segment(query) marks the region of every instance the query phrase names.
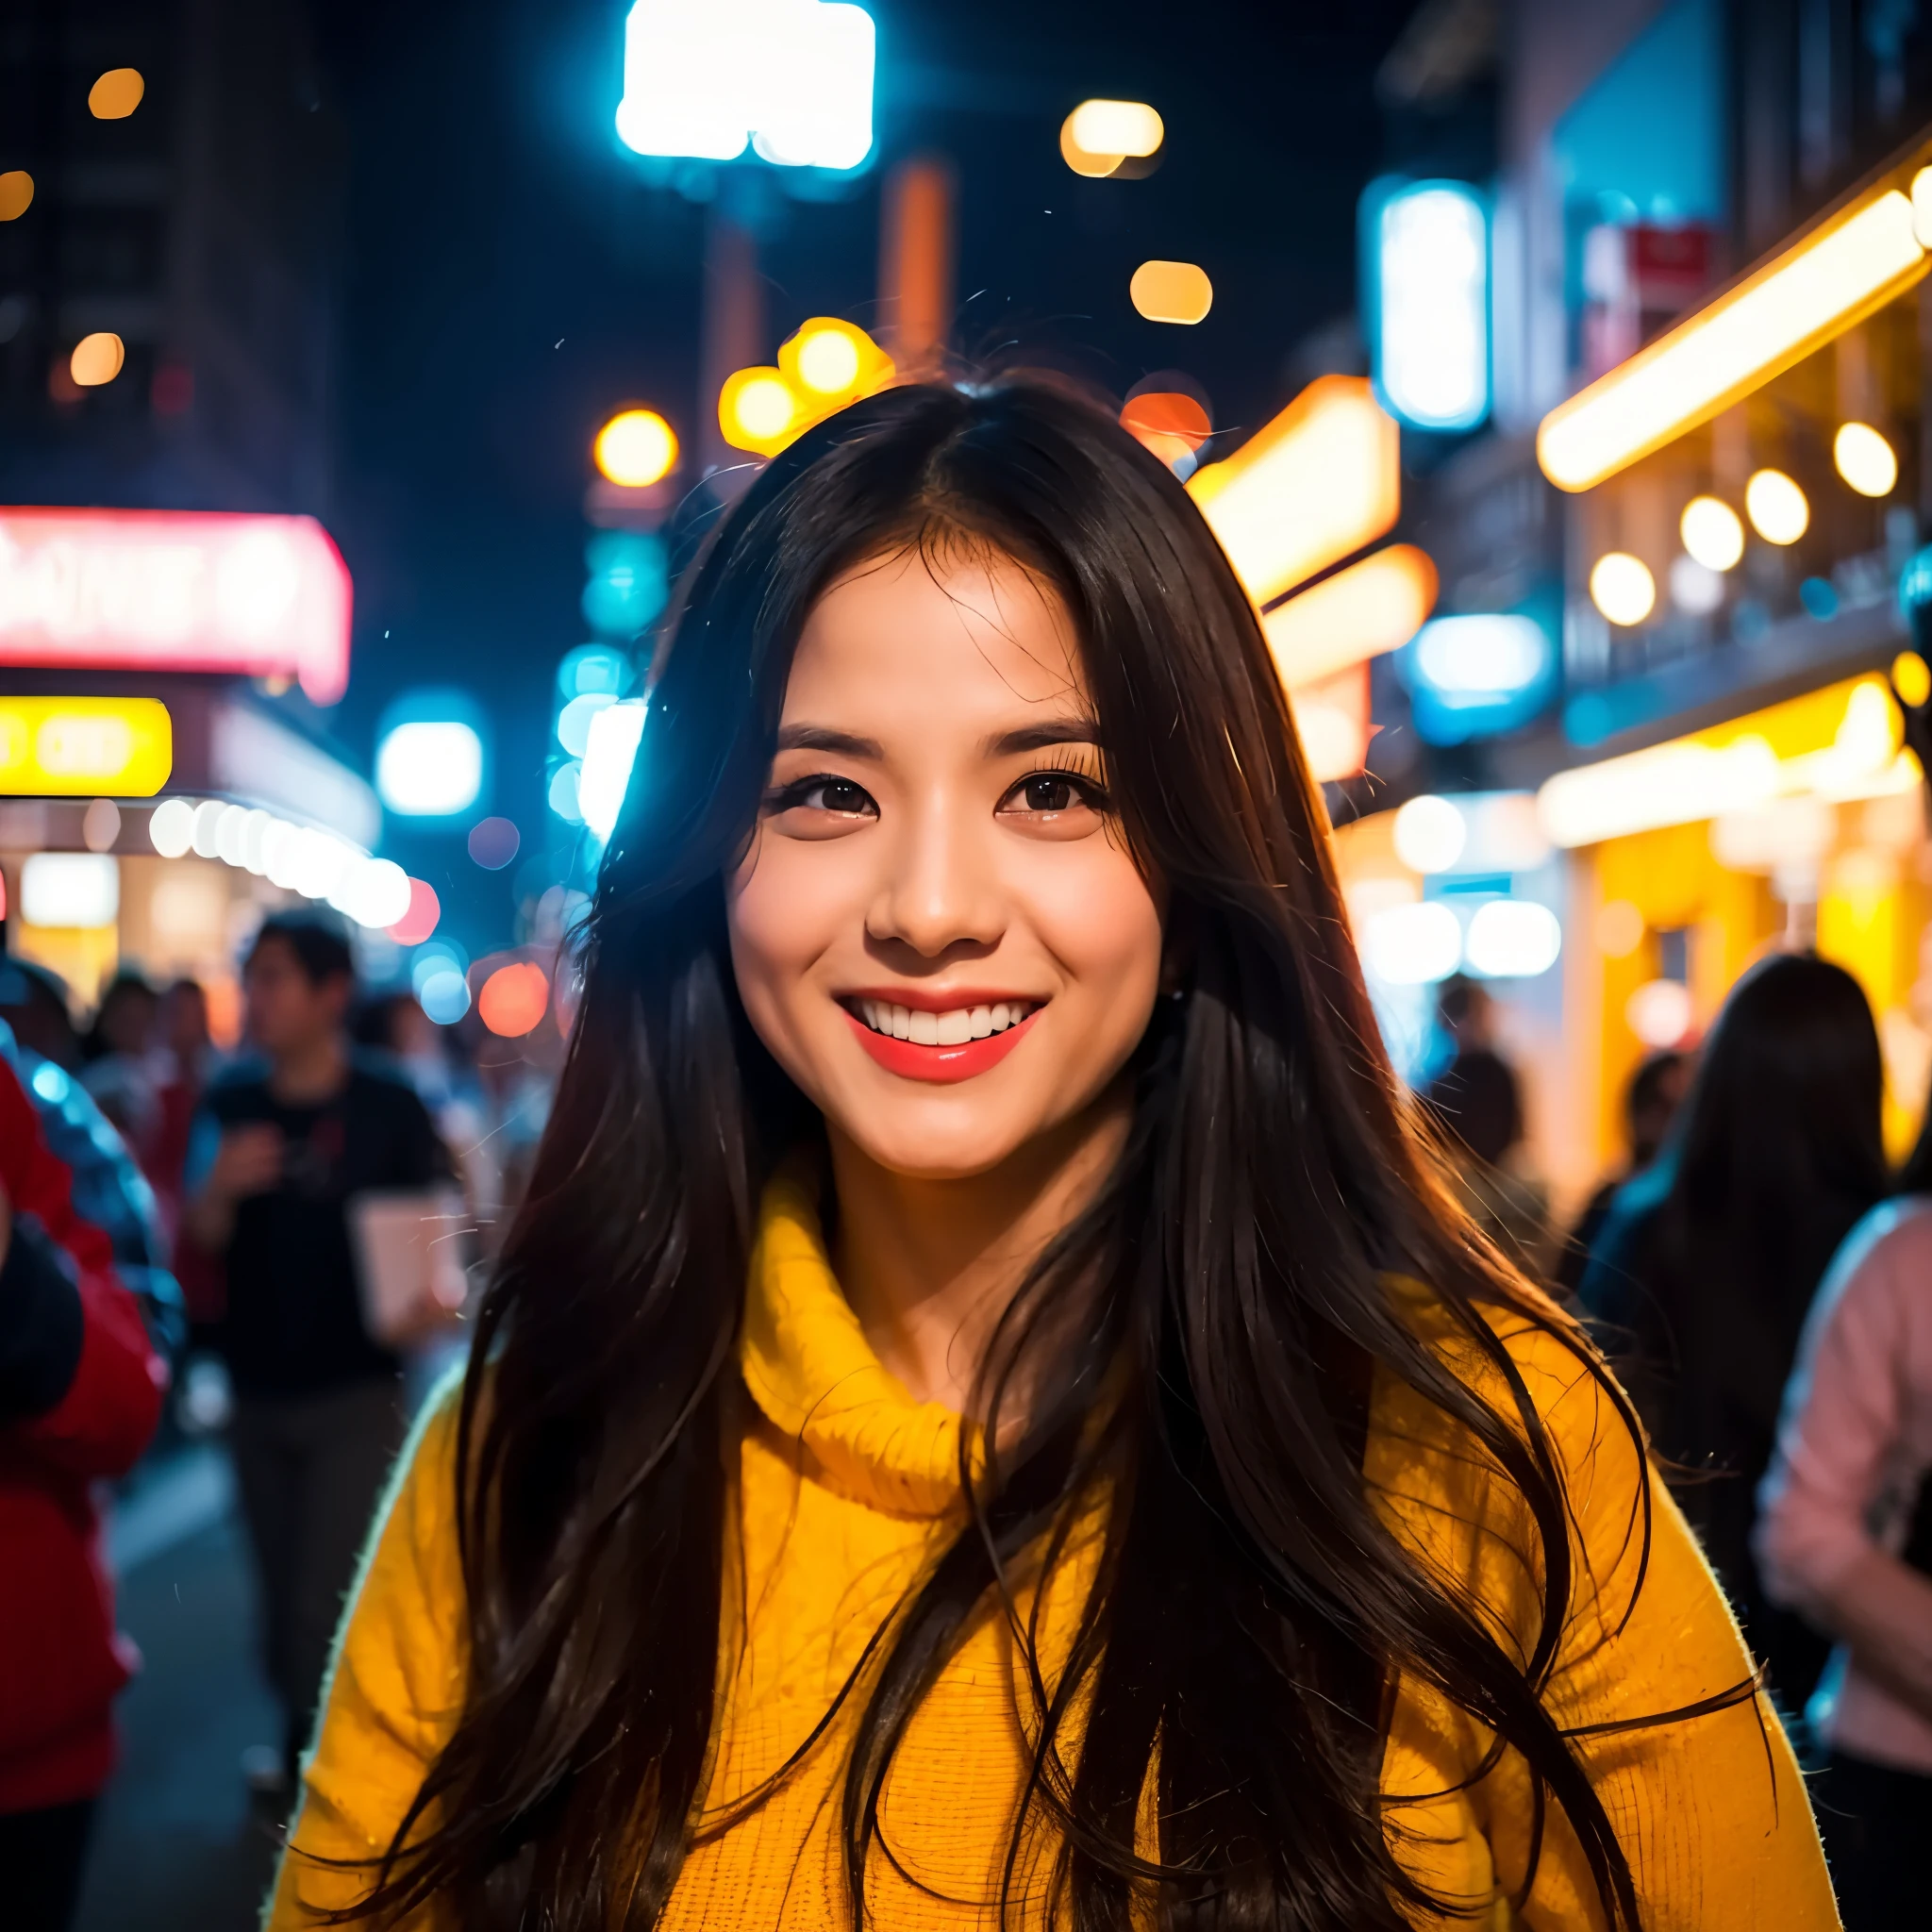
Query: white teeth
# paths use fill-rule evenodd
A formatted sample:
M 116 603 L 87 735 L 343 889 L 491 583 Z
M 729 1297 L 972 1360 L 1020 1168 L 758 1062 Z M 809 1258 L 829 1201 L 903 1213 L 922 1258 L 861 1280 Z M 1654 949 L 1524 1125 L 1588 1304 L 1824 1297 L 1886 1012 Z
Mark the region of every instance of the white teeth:
M 1000 1033 L 1021 1023 L 1034 1008 L 1026 1002 L 1006 1002 L 952 1009 L 942 1013 L 907 1008 L 880 1000 L 862 998 L 856 1002 L 859 1016 L 873 1031 L 904 1041 L 929 1045 L 955 1045 Z

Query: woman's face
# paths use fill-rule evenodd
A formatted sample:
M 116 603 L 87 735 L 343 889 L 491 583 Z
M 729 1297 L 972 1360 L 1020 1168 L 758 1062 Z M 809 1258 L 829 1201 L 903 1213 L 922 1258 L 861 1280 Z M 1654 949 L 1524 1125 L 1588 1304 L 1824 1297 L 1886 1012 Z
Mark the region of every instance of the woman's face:
M 755 837 L 727 886 L 730 941 L 740 993 L 758 1034 L 838 1134 L 885 1168 L 921 1177 L 956 1178 L 985 1173 L 1096 1105 L 1145 1032 L 1161 976 L 1162 910 L 1108 812 L 1103 766 L 1072 622 L 1058 594 L 1008 558 L 960 549 L 955 554 L 897 553 L 847 573 L 821 597 L 803 630 L 785 696 L 775 758 Z

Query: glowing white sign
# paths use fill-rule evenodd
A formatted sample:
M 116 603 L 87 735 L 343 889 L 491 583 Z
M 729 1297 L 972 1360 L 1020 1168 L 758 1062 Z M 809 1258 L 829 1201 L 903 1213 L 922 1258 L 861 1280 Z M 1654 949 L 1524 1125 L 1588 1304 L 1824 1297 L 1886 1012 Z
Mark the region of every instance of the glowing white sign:
M 626 146 L 642 155 L 730 161 L 751 147 L 762 159 L 779 165 L 850 170 L 863 162 L 872 149 L 875 28 L 864 8 L 838 0 L 637 0 L 626 20 L 624 94 L 616 114 L 617 134 Z
M 334 704 L 347 687 L 351 583 L 340 555 L 321 525 L 307 517 L 214 513 L 0 508 L 0 664 L 208 672 L 293 676 L 317 703 Z
M 1455 182 L 1431 182 L 1410 186 L 1382 200 L 1374 224 L 1374 303 L 1372 323 L 1377 387 L 1392 413 L 1419 428 L 1462 430 L 1480 423 L 1490 408 L 1490 368 L 1487 223 L 1483 203 L 1473 189 Z

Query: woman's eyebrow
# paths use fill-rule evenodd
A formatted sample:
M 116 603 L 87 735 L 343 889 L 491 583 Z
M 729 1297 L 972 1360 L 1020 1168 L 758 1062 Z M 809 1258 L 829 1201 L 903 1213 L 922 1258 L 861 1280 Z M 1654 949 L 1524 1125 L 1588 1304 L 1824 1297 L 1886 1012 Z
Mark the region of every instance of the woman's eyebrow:
M 1099 727 L 1093 720 L 1074 715 L 1067 715 L 996 735 L 987 740 L 985 748 L 987 756 L 997 758 L 1025 754 L 1058 745 L 1080 743 L 1099 745 L 1101 741 Z
M 878 760 L 883 758 L 883 749 L 877 741 L 828 727 L 807 724 L 781 726 L 776 739 L 776 750 L 806 749 L 858 758 Z

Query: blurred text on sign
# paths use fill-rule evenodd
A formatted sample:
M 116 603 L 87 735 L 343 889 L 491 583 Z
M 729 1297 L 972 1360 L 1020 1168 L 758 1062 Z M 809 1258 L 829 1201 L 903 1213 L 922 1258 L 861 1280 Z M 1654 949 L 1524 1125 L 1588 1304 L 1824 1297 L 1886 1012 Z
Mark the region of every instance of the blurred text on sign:
M 296 678 L 311 700 L 329 705 L 343 695 L 348 675 L 351 591 L 348 571 L 322 525 L 308 517 L 192 512 L 0 508 L 0 664 L 205 672 Z

